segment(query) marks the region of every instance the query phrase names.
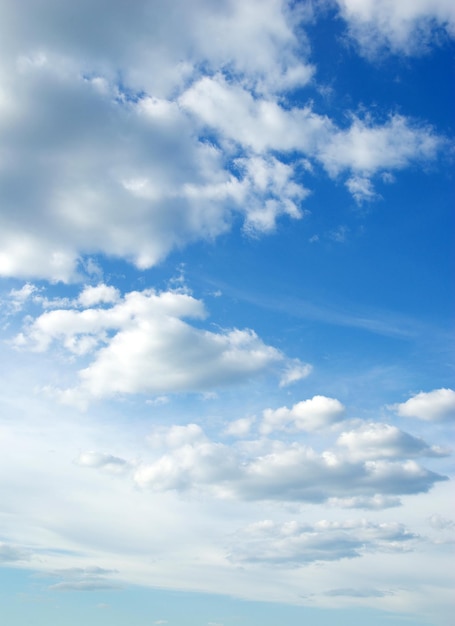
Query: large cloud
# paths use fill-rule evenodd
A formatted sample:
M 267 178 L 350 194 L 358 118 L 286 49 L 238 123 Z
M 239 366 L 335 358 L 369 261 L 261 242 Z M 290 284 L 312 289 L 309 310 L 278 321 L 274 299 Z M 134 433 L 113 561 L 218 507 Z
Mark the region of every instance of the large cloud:
M 352 436 L 347 438 L 352 450 L 345 451 L 346 436 L 342 436 L 339 448 L 320 452 L 297 441 L 259 440 L 230 446 L 207 438 L 199 427 L 193 425 L 177 432 L 179 436 L 176 440 L 172 432 L 162 442 L 168 442 L 163 454 L 150 462 L 143 461 L 135 470 L 134 479 L 138 485 L 157 491 L 206 491 L 218 497 L 248 500 L 264 500 L 320 502 L 336 499 L 341 503 L 343 499 L 350 499 L 353 506 L 374 508 L 374 498 L 378 508 L 390 506 L 389 497 L 428 491 L 435 483 L 446 478 L 421 466 L 408 458 L 417 455 L 438 456 L 424 443 L 403 432 L 390 453 L 382 436 L 375 446 L 363 444 L 361 431 L 358 440 L 352 443 Z
M 92 398 L 101 398 L 120 393 L 147 393 L 158 394 L 183 391 L 204 391 L 247 380 L 252 377 L 269 371 L 276 366 L 282 369 L 284 378 L 288 383 L 289 371 L 299 366 L 299 373 L 293 380 L 308 374 L 311 369 L 295 360 L 286 358 L 282 352 L 264 343 L 252 329 L 230 329 L 217 332 L 202 329 L 188 323 L 185 319 L 203 320 L 207 316 L 203 303 L 187 293 L 172 291 L 158 293 L 151 289 L 140 292 L 131 292 L 120 298 L 119 293 L 104 285 L 84 289 L 76 300 L 67 304 L 80 308 L 58 308 L 45 312 L 29 323 L 15 339 L 16 346 L 41 351 L 47 350 L 53 342 L 58 342 L 73 355 L 82 356 L 93 355 L 91 363 L 79 372 L 80 382 L 77 387 L 58 393 L 64 401 L 83 404 Z
M 200 239 L 211 240 L 229 229 L 238 213 L 243 216 L 246 232 L 272 232 L 280 215 L 296 219 L 302 216 L 301 203 L 309 192 L 298 180 L 300 166 L 312 169 L 308 159 L 321 163 L 331 176 L 347 173 L 348 187 L 358 201 L 375 198 L 369 179 L 376 173 L 435 158 L 442 143 L 431 129 L 394 115 L 386 124 L 354 119 L 348 129 L 340 129 L 329 118 L 304 105 L 288 108 L 283 99 L 287 89 L 308 83 L 311 76 L 304 35 L 295 36 L 300 19 L 288 3 L 275 0 L 244 2 L 229 0 L 216 4 L 203 0 L 190 4 L 175 0 L 171 11 L 167 2 L 146 1 L 127 8 L 123 2 L 96 3 L 103 19 L 94 18 L 92 2 L 78 2 L 69 9 L 52 0 L 37 4 L 29 0 L 24 3 L 3 2 L 0 11 L 0 122 L 1 158 L 0 275 L 71 281 L 88 272 L 87 257 L 99 253 L 132 261 L 138 268 L 150 268 L 174 249 Z M 286 153 L 298 152 L 303 161 L 291 164 Z

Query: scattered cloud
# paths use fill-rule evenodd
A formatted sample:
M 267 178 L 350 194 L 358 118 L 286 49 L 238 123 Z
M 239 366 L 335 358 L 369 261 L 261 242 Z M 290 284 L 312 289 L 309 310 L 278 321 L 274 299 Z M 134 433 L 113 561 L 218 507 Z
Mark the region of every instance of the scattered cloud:
M 145 461 L 136 468 L 134 480 L 138 486 L 156 491 L 207 492 L 218 498 L 257 501 L 263 500 L 289 502 L 328 502 L 332 505 L 348 508 L 356 507 L 373 509 L 386 508 L 399 504 L 399 495 L 427 492 L 435 483 L 447 478 L 422 467 L 404 453 L 411 452 L 410 456 L 431 455 L 431 450 L 420 440 L 392 433 L 393 446 L 381 430 L 375 445 L 362 446 L 366 430 L 360 433 L 360 443 L 354 440 L 355 454 L 346 454 L 342 448 L 319 452 L 296 441 L 288 443 L 282 441 L 266 439 L 228 445 L 209 439 L 196 424 L 183 427 L 160 428 L 151 440 L 157 446 L 167 445 L 167 450 L 152 461 Z M 337 405 L 337 418 L 342 409 Z
M 230 556 L 232 560 L 244 563 L 266 563 L 281 566 L 302 566 L 315 561 L 334 561 L 346 558 L 355 558 L 366 552 L 406 550 L 411 548 L 418 537 L 400 524 L 394 523 L 375 524 L 364 520 L 354 520 L 341 523 L 323 520 L 313 525 L 291 521 L 280 525 L 270 520 L 264 520 L 250 525 L 236 534 Z
M 392 405 L 389 407 L 402 417 L 415 418 L 426 421 L 434 421 L 453 420 L 455 417 L 455 391 L 448 388 L 442 388 L 427 392 L 421 392 L 415 395 L 405 402 Z
M 437 446 L 429 446 L 421 439 L 413 436 L 389 424 L 370 422 L 354 430 L 343 432 L 336 441 L 338 446 L 345 449 L 350 459 L 356 460 L 360 459 L 397 458 L 430 457 L 448 456 L 449 451 Z
M 79 371 L 79 386 L 62 391 L 54 391 L 63 402 L 85 405 L 90 399 L 107 397 L 120 393 L 142 393 L 159 394 L 180 391 L 208 391 L 214 388 L 244 381 L 250 378 L 270 371 L 277 367 L 285 369 L 285 376 L 309 374 L 310 368 L 296 360 L 289 361 L 279 350 L 263 343 L 254 331 L 234 329 L 217 332 L 201 329 L 191 325 L 184 318 L 203 320 L 207 315 L 204 304 L 190 295 L 180 291 L 156 292 L 150 289 L 139 292 L 130 292 L 120 299 L 116 290 L 109 290 L 104 284 L 95 288 L 85 289 L 77 300 L 80 305 L 88 299 L 108 306 L 93 306 L 82 310 L 58 309 L 47 311 L 33 320 L 29 319 L 22 333 L 17 336 L 15 342 L 17 347 L 41 351 L 48 350 L 55 341 L 71 354 L 78 356 L 91 355 L 93 359 L 87 367 Z
M 122 458 L 111 455 L 91 451 L 87 451 L 80 454 L 76 460 L 76 464 L 82 467 L 85 467 L 101 469 L 109 473 L 116 474 L 123 473 L 128 470 L 130 466 L 128 462 Z
M 336 0 L 341 15 L 347 22 L 350 36 L 357 42 L 362 52 L 368 56 L 374 56 L 387 50 L 393 53 L 403 53 L 407 55 L 420 54 L 427 52 L 438 40 L 438 36 L 442 33 L 450 37 L 455 37 L 455 10 L 453 4 L 450 0 L 420 0 L 412 2 L 396 2 L 389 0 Z
M 296 430 L 312 431 L 327 427 L 340 420 L 345 413 L 345 409 L 341 403 L 335 399 L 318 395 L 310 399 L 302 401 L 296 404 L 292 408 L 282 407 L 276 410 L 270 409 L 265 409 L 263 413 L 263 420 L 260 428 L 262 433 L 267 434 L 275 430 L 282 430 L 288 428 L 292 428 Z

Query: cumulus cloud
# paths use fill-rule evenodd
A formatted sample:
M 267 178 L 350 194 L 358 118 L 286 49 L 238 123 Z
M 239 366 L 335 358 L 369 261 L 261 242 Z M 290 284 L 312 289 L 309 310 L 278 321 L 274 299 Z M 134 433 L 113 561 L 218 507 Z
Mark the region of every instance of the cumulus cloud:
M 343 522 L 337 522 L 322 520 L 313 525 L 294 521 L 278 524 L 270 520 L 265 520 L 250 525 L 237 533 L 230 556 L 232 560 L 244 563 L 266 563 L 276 565 L 303 565 L 316 561 L 333 561 L 345 558 L 355 558 L 366 552 L 391 551 L 409 549 L 417 536 L 402 525 L 397 523 L 376 524 L 363 520 L 354 520 Z
M 392 405 L 390 408 L 396 411 L 398 415 L 402 417 L 415 418 L 426 421 L 436 421 L 453 420 L 455 417 L 455 391 L 448 388 L 442 388 L 428 392 L 421 392 L 415 395 L 405 402 Z
M 450 37 L 455 37 L 455 9 L 452 0 L 414 0 L 410 2 L 387 0 L 336 0 L 341 15 L 347 22 L 350 35 L 356 40 L 364 54 L 369 56 L 374 55 L 387 49 L 393 53 L 420 54 L 428 50 L 431 44 L 437 44 L 442 31 Z
M 134 479 L 139 486 L 157 491 L 204 491 L 221 498 L 235 498 L 243 500 L 264 500 L 316 502 L 328 501 L 333 505 L 377 509 L 399 504 L 398 496 L 428 491 L 435 483 L 447 478 L 426 469 L 410 459 L 401 460 L 382 458 L 380 449 L 376 458 L 342 454 L 332 450 L 321 452 L 297 442 L 286 443 L 278 440 L 264 440 L 231 446 L 209 439 L 197 425 L 158 430 L 159 442 L 168 444 L 168 449 L 150 462 L 145 461 L 135 470 Z
M 278 350 L 263 343 L 253 330 L 230 329 L 217 332 L 201 329 L 191 325 L 184 318 L 203 320 L 207 315 L 203 303 L 186 293 L 173 291 L 159 292 L 149 289 L 139 292 L 130 292 L 120 299 L 117 291 L 103 285 L 85 289 L 76 301 L 80 305 L 88 301 L 99 306 L 81 309 L 55 309 L 44 313 L 28 324 L 15 340 L 15 346 L 41 351 L 48 350 L 55 341 L 75 356 L 93 355 L 93 359 L 87 367 L 79 371 L 79 386 L 56 392 L 64 402 L 84 404 L 91 398 L 101 398 L 120 393 L 146 393 L 159 394 L 182 391 L 206 391 L 214 388 L 244 381 L 254 376 L 282 367 L 288 370 L 291 362 L 294 369 L 299 362 L 289 360 Z
M 262 433 L 266 434 L 276 430 L 282 430 L 290 427 L 297 430 L 312 431 L 320 429 L 329 426 L 343 418 L 345 409 L 339 400 L 319 395 L 310 399 L 299 402 L 290 408 L 284 407 L 275 410 L 271 409 L 265 409 L 263 413 L 263 420 L 260 428 Z
M 253 234 L 273 232 L 280 217 L 299 219 L 309 190 L 300 182 L 299 170 L 318 161 L 332 177 L 347 172 L 347 187 L 358 201 L 374 198 L 370 177 L 384 169 L 400 169 L 412 163 L 434 159 L 443 143 L 432 130 L 395 115 L 385 124 L 353 118 L 350 128 L 342 129 L 312 106 L 286 107 L 283 98 L 288 90 L 307 84 L 313 75 L 297 6 L 276 0 L 224 0 L 214 5 L 203 0 L 191 4 L 176 0 L 171 11 L 165 1 L 144 1 L 127 10 L 122 2 L 112 1 L 100 20 L 93 20 L 91 4 L 83 0 L 70 9 L 57 6 L 50 0 L 40 3 L 39 14 L 35 2 L 27 0 L 19 7 L 9 0 L 0 7 L 1 64 L 0 133 L 3 154 L 0 180 L 2 211 L 0 218 L 0 275 L 70 282 L 97 271 L 87 260 L 95 253 L 125 259 L 143 270 L 156 264 L 174 249 L 198 240 L 212 240 L 230 229 L 239 213 L 244 219 L 244 231 Z M 297 162 L 289 164 L 288 153 L 297 153 Z
M 354 430 L 343 432 L 337 440 L 337 445 L 345 449 L 351 459 L 403 458 L 424 457 L 438 457 L 447 455 L 448 451 L 436 446 L 430 446 L 421 439 L 413 436 L 391 425 L 382 423 L 367 423 Z
M 156 263 L 175 247 L 199 239 L 212 239 L 229 228 L 236 210 L 247 214 L 246 226 L 255 230 L 271 230 L 278 215 L 300 216 L 296 202 L 307 192 L 294 183 L 286 182 L 287 196 L 277 196 L 277 191 L 284 192 L 274 173 L 275 195 L 269 199 L 253 188 L 250 167 L 238 168 L 236 177 L 222 153 L 194 132 L 194 124 L 179 103 L 178 95 L 200 78 L 201 71 L 227 73 L 258 93 L 293 88 L 309 82 L 313 71 L 303 58 L 302 37 L 295 37 L 291 7 L 275 0 L 245 4 L 237 0 L 225 0 L 215 5 L 199 0 L 195 3 L 175 2 L 172 12 L 166 2 L 147 1 L 126 9 L 122 2 L 110 2 L 102 20 L 93 20 L 93 6 L 83 0 L 69 10 L 49 0 L 39 6 L 29 0 L 19 8 L 9 0 L 0 7 L 0 39 L 2 43 L 0 125 L 3 155 L 0 177 L 4 210 L 0 224 L 0 275 L 31 277 L 70 281 L 87 272 L 86 255 L 98 253 L 125 258 L 143 269 Z M 281 170 L 287 170 L 290 179 L 293 169 L 280 163 Z M 251 214 L 245 208 L 253 199 Z

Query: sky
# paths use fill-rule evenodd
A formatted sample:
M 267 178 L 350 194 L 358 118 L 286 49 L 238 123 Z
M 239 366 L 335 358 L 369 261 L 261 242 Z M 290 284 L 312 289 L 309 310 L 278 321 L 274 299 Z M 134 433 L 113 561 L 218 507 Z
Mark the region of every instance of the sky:
M 450 0 L 83 0 L 0 0 L 0 601 L 7 626 L 156 626 L 323 626 L 327 625 L 448 626 L 453 613 L 454 477 L 453 457 L 455 406 L 453 346 L 455 65 L 455 4 Z

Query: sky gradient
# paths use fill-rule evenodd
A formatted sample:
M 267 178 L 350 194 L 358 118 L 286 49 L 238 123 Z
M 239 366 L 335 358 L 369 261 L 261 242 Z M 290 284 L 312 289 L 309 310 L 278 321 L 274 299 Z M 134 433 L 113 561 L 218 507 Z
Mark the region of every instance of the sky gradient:
M 453 329 L 455 6 L 450 0 L 194 0 L 0 1 L 0 566 L 0 602 L 9 625 L 110 626 L 222 626 L 381 625 L 448 626 L 453 612 L 453 546 L 455 539 L 453 441 L 455 412 Z

